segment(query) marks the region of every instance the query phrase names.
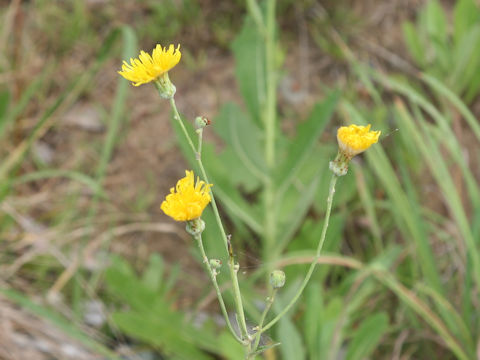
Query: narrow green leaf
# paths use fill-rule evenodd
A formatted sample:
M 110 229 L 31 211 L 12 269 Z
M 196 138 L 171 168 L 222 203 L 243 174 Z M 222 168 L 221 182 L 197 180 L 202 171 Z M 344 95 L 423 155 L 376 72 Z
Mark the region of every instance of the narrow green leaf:
M 387 313 L 377 313 L 370 316 L 362 322 L 359 328 L 355 331 L 355 335 L 349 345 L 345 360 L 361 360 L 370 357 L 373 352 L 378 345 L 383 335 L 387 332 L 389 323 Z
M 296 206 L 293 208 L 282 222 L 285 224 L 279 233 L 279 237 L 277 241 L 276 250 L 280 254 L 295 234 L 303 222 L 306 214 L 314 201 L 314 195 L 316 192 L 322 174 L 318 173 L 317 174 L 310 183 L 300 194 Z
M 477 119 L 459 97 L 449 89 L 436 78 L 427 74 L 421 74 L 420 79 L 430 86 L 434 90 L 447 99 L 453 106 L 457 108 L 461 115 L 464 117 L 479 142 L 480 140 L 480 126 Z M 427 104 L 426 100 L 419 94 L 415 92 L 410 88 L 405 86 L 398 89 L 411 98 L 411 100 L 418 104 L 432 115 L 438 122 L 442 121 L 445 128 L 448 123 L 437 110 L 434 110 L 430 104 Z
M 473 358 L 472 356 L 467 355 L 467 353 L 474 354 L 470 349 L 464 349 L 452 335 L 449 330 L 437 315 L 422 301 L 410 290 L 397 281 L 390 273 L 380 268 L 372 268 L 372 274 L 382 283 L 398 296 L 401 301 L 402 301 L 425 320 L 442 338 L 449 349 L 456 355 L 458 359 L 465 360 Z
M 420 37 L 417 30 L 413 24 L 409 22 L 403 23 L 403 31 L 405 42 L 412 58 L 421 66 L 423 67 L 426 63 L 424 47 L 421 42 Z
M 241 31 L 233 42 L 232 47 L 235 58 L 235 72 L 238 84 L 244 100 L 251 116 L 258 125 L 261 125 L 261 110 L 266 97 L 265 62 L 265 42 L 251 17 L 247 16 L 244 21 L 244 24 Z
M 437 75 L 444 73 L 450 69 L 452 65 L 452 54 L 448 40 L 446 16 L 442 7 L 437 0 L 433 0 L 428 2 L 421 12 L 419 17 L 417 31 L 425 34 L 426 40 L 424 52 L 428 55 L 428 63 L 424 65 L 428 68 L 429 72 Z
M 314 358 L 314 355 L 318 353 L 320 344 L 320 324 L 321 320 L 320 315 L 323 307 L 322 290 L 318 283 L 311 283 L 305 291 L 305 312 L 303 316 L 303 331 L 310 358 Z
M 458 313 L 454 307 L 445 297 L 426 285 L 421 283 L 420 283 L 415 287 L 422 292 L 428 295 L 433 299 L 438 310 L 438 312 L 454 335 L 462 339 L 463 343 L 467 344 L 468 348 L 473 349 L 475 348 L 474 342 L 472 338 L 472 333 Z
M 320 341 L 319 353 L 315 354 L 312 354 L 312 358 L 317 359 L 328 359 L 334 334 L 337 326 L 338 320 L 342 313 L 344 307 L 344 303 L 342 298 L 338 297 L 333 297 L 327 305 L 322 308 L 322 311 L 320 316 L 321 320 Z
M 305 351 L 301 336 L 299 332 L 294 325 L 290 319 L 285 315 L 279 322 L 278 326 L 277 335 L 278 339 L 281 344 L 279 348 L 282 355 L 284 359 L 293 359 L 300 360 L 305 359 Z
M 377 253 L 381 253 L 383 249 L 381 229 L 380 225 L 379 225 L 374 204 L 374 197 L 365 179 L 365 174 L 362 165 L 353 164 L 355 168 L 355 174 L 357 186 L 358 191 L 362 205 L 365 210 L 369 222 L 369 226 L 374 239 L 374 246 Z
M 263 158 L 261 132 L 260 128 L 235 104 L 231 103 L 227 103 L 222 106 L 219 115 L 213 120 L 213 128 L 216 133 L 220 135 L 226 144 L 233 149 L 234 153 L 238 156 L 239 161 L 235 161 L 236 167 L 240 161 L 249 173 L 250 176 L 254 176 L 263 181 L 267 180 L 267 176 L 264 169 L 266 168 Z
M 430 0 L 427 4 L 425 11 L 426 11 L 426 25 L 428 33 L 431 37 L 440 42 L 445 43 L 447 38 L 447 23 L 445 13 L 443 9 L 437 0 Z
M 467 89 L 467 93 L 472 90 L 472 85 L 475 85 L 475 79 L 480 61 L 480 53 L 476 50 L 480 44 L 480 24 L 474 27 L 462 37 L 456 45 L 454 51 L 454 59 L 453 70 L 448 77 L 447 83 L 451 85 L 456 94 L 463 95 Z
M 454 35 L 455 43 L 458 44 L 464 36 L 474 25 L 479 23 L 480 19 L 480 11 L 478 7 L 473 0 L 458 0 L 455 5 L 453 13 L 454 21 Z
M 221 200 L 222 203 L 232 215 L 237 217 L 241 220 L 254 231 L 259 234 L 262 232 L 262 224 L 259 222 L 262 216 L 258 214 L 255 208 L 248 204 L 240 194 L 230 183 L 227 179 L 211 172 L 210 172 L 212 180 L 216 188 L 213 190 Z
M 276 182 L 278 185 L 278 193 L 281 194 L 287 189 L 300 169 L 315 147 L 320 136 L 331 118 L 339 97 L 339 92 L 331 92 L 323 102 L 315 105 L 308 119 L 299 127 L 297 136 L 292 141 L 287 152 L 288 156 L 281 164 L 278 171 L 275 176 Z
M 420 122 L 420 130 L 416 127 L 411 116 L 404 106 L 397 102 L 397 108 L 400 114 L 399 118 L 415 141 L 430 170 L 441 190 L 445 200 L 445 204 L 450 210 L 464 239 L 466 245 L 469 250 L 467 255 L 472 257 L 475 271 L 474 272 L 477 285 L 480 288 L 480 257 L 465 210 L 454 183 L 448 169 L 443 161 L 438 161 L 442 156 L 437 145 L 431 138 L 425 122 Z
M 163 276 L 164 272 L 164 263 L 163 259 L 160 255 L 156 254 L 152 254 L 150 257 L 148 266 L 143 273 L 142 278 L 142 283 L 148 288 L 154 292 L 158 292 L 162 283 Z

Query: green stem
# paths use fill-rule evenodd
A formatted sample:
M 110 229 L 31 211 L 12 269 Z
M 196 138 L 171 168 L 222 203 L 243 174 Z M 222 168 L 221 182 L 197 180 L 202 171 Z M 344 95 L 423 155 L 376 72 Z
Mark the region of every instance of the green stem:
M 266 317 L 272 305 L 273 305 L 278 288 L 272 288 L 272 290 L 268 298 L 267 299 L 265 308 L 261 316 L 261 318 L 258 327 L 258 331 L 252 351 L 254 354 L 257 349 L 260 342 L 261 337 L 261 333 L 260 331 L 262 328 Z
M 198 141 L 197 154 L 196 156 L 200 157 L 202 152 L 203 133 L 203 129 L 201 128 L 199 129 L 196 130 L 196 131 L 198 135 Z
M 275 10 L 276 0 L 268 0 L 267 4 L 266 15 L 265 50 L 266 76 L 266 101 L 264 109 L 265 143 L 265 161 L 268 169 L 269 177 L 265 183 L 264 209 L 265 219 L 264 228 L 265 242 L 265 246 L 264 250 L 266 263 L 272 263 L 271 256 L 276 237 L 275 190 L 272 175 L 275 164 L 276 110 L 276 86 L 275 45 Z
M 211 202 L 217 225 L 222 235 L 226 251 L 229 255 L 229 271 L 233 287 L 234 299 L 236 311 L 237 322 L 239 325 L 242 339 L 247 340 L 249 337 L 245 317 L 241 295 L 238 283 L 237 271 L 233 260 L 233 256 L 231 256 L 231 246 L 229 246 L 229 242 L 220 217 L 213 192 L 210 189 Z M 190 136 L 187 131 L 179 114 L 174 98 L 170 99 L 171 106 L 174 112 L 174 118 L 179 124 L 195 156 L 203 178 L 206 183 L 210 183 L 207 175 L 200 155 L 197 151 Z
M 259 31 L 262 35 L 265 35 L 265 26 L 261 12 L 261 10 L 256 0 L 247 0 L 246 2 L 248 10 L 254 21 Z
M 327 200 L 327 208 L 323 227 L 319 243 L 317 249 L 316 254 L 312 262 L 304 280 L 303 281 L 300 288 L 287 306 L 272 320 L 265 326 L 258 331 L 258 335 L 264 332 L 270 328 L 283 316 L 287 313 L 299 298 L 307 285 L 312 275 L 319 258 L 325 240 L 327 228 L 328 228 L 332 205 L 334 193 L 335 193 L 335 185 L 338 178 L 336 175 L 332 175 L 332 178 L 330 183 L 328 199 Z
M 174 112 L 174 118 L 179 124 L 186 138 L 189 145 L 194 153 L 195 154 L 197 154 L 197 151 L 189 134 L 188 133 L 186 128 L 183 122 L 177 109 L 174 97 L 170 97 L 170 103 L 172 108 Z
M 230 331 L 237 341 L 243 344 L 244 342 L 238 336 L 231 323 L 228 315 L 221 291 L 218 285 L 216 278 L 216 274 L 209 264 L 207 255 L 204 249 L 202 238 L 200 233 L 199 235 L 194 236 L 195 240 L 196 240 L 201 253 L 203 262 L 212 282 L 214 286 L 221 309 L 226 322 L 228 327 Z
M 267 166 L 270 168 L 274 166 L 275 158 L 275 132 L 276 118 L 275 114 L 276 104 L 276 84 L 275 61 L 275 0 L 269 0 L 267 3 L 267 7 L 266 24 L 267 28 L 265 49 L 266 53 L 266 97 L 265 120 L 266 139 L 265 146 L 265 154 Z

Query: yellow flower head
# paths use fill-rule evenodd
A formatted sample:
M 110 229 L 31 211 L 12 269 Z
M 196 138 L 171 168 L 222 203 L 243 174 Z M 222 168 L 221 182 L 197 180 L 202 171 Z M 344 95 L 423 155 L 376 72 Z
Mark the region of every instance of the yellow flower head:
M 212 184 L 207 184 L 197 178 L 196 184 L 194 181 L 194 172 L 186 170 L 186 176 L 178 181 L 175 188 L 170 188 L 170 194 L 167 195 L 165 200 L 162 202 L 161 207 L 165 214 L 177 221 L 186 221 L 193 220 L 200 217 L 205 208 L 211 200 L 209 192 Z
M 166 73 L 176 65 L 180 61 L 181 55 L 179 44 L 176 49 L 173 44 L 169 45 L 168 51 L 166 47 L 162 48 L 161 44 L 157 44 L 151 55 L 141 50 L 139 57 L 134 59 L 130 59 L 130 65 L 125 60 L 122 66 L 122 70 L 117 72 L 126 79 L 133 82 L 133 86 L 138 86 L 155 80 L 163 74 Z
M 371 125 L 365 126 L 351 125 L 349 126 L 343 126 L 338 129 L 337 134 L 337 139 L 339 146 L 340 152 L 342 152 L 347 158 L 351 158 L 356 155 L 368 149 L 369 147 L 377 142 L 382 131 L 370 131 Z

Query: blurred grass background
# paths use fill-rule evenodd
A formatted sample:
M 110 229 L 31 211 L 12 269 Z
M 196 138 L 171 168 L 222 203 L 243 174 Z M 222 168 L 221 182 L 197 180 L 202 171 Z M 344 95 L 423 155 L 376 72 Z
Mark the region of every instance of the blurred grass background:
M 206 133 L 205 162 L 212 177 L 242 271 L 241 286 L 246 299 L 248 319 L 257 321 L 266 292 L 264 276 L 272 267 L 284 267 L 288 282 L 273 310 L 277 313 L 295 292 L 319 238 L 329 176 L 326 165 L 336 152 L 335 129 L 342 123 L 371 123 L 383 132 L 382 141 L 353 163 L 349 174 L 340 181 L 321 265 L 298 306 L 268 334 L 282 345 L 264 353 L 266 359 L 475 359 L 479 350 L 478 296 L 480 287 L 479 253 L 480 227 L 479 109 L 480 11 L 473 0 L 444 1 L 278 1 L 276 64 L 279 70 L 277 118 L 279 123 L 276 167 L 273 175 L 279 200 L 277 238 L 267 240 L 262 225 L 269 209 L 263 209 L 265 165 L 262 161 L 261 89 L 254 86 L 264 71 L 254 66 L 264 46 L 243 1 L 174 0 L 121 2 L 105 0 L 33 1 L 0 1 L 0 357 L 7 359 L 82 359 L 105 358 L 154 359 L 242 359 L 242 351 L 223 328 L 214 294 L 192 243 L 182 227 L 165 217 L 158 208 L 163 196 L 189 166 L 170 122 L 169 108 L 148 85 L 134 88 L 116 74 L 123 59 L 135 57 L 139 49 L 149 51 L 156 44 L 181 43 L 182 61 L 170 74 L 177 88 L 177 104 L 188 120 L 203 114 L 214 121 Z M 206 228 L 207 245 L 212 256 L 222 257 L 216 231 Z

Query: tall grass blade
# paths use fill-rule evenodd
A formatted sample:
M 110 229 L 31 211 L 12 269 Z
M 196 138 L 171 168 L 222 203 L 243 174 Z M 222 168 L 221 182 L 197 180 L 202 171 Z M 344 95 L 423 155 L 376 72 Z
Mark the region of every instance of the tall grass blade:
M 433 76 L 423 73 L 420 75 L 420 79 L 430 86 L 434 90 L 447 99 L 460 113 L 465 119 L 479 142 L 480 142 L 480 125 L 478 121 L 468 108 L 458 96 L 453 92 L 449 89 L 441 82 Z
M 445 200 L 445 204 L 450 210 L 457 224 L 468 249 L 468 254 L 472 259 L 477 286 L 480 290 L 480 259 L 474 238 L 471 230 L 470 225 L 455 185 L 447 168 L 438 147 L 431 138 L 425 123 L 421 122 L 421 127 L 417 129 L 409 113 L 401 102 L 397 100 L 396 105 L 399 115 L 399 119 L 415 141 L 439 187 Z

